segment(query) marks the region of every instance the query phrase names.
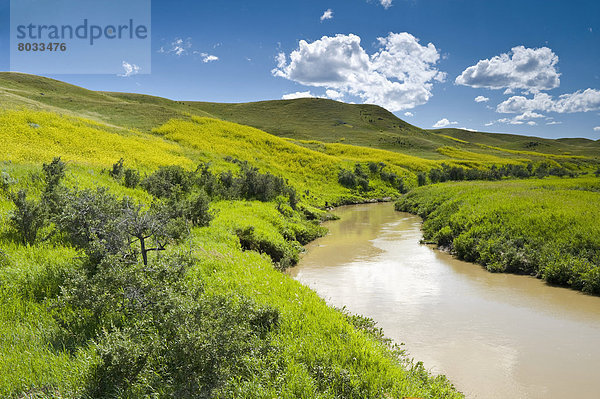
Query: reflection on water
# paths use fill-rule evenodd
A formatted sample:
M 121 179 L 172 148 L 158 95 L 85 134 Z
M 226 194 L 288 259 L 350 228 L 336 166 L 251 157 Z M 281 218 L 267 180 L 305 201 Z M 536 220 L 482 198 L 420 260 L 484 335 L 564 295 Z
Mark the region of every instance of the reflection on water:
M 394 212 L 392 203 L 343 207 L 335 211 L 342 220 L 327 223 L 329 235 L 310 244 L 299 265 L 289 271 L 290 275 L 312 288 L 331 304 L 374 318 L 390 337 L 406 344 L 407 350 L 434 372 L 446 374 L 468 398 L 600 398 L 600 299 L 566 289 L 551 287 L 532 277 L 488 273 L 479 266 L 459 261 L 447 254 L 419 244 L 421 219 L 406 213 Z

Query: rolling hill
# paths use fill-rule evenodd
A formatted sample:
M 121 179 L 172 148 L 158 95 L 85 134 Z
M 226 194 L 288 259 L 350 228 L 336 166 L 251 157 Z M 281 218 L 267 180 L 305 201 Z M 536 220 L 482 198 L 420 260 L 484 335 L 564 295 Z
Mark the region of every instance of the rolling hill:
M 295 141 L 301 145 L 309 145 L 305 141 L 317 141 L 327 143 L 340 143 L 404 153 L 428 159 L 440 160 L 465 159 L 456 156 L 457 151 L 448 151 L 448 147 L 460 150 L 461 154 L 472 153 L 510 159 L 544 160 L 547 154 L 570 156 L 584 156 L 597 159 L 600 153 L 600 142 L 579 138 L 553 140 L 527 136 L 475 132 L 459 129 L 425 130 L 407 123 L 379 106 L 348 104 L 325 99 L 307 98 L 303 99 L 266 101 L 234 104 L 180 101 L 139 94 L 106 92 L 96 92 L 44 77 L 14 73 L 0 73 L 0 106 L 5 109 L 23 107 L 80 116 L 110 125 L 149 132 L 174 118 L 189 120 L 191 116 L 212 117 L 254 127 L 271 134 Z

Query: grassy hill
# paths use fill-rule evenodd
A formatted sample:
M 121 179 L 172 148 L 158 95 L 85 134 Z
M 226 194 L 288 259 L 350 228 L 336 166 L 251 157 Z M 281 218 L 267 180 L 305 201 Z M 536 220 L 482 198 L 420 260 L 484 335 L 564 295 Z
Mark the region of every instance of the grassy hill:
M 174 397 L 271 398 L 275 397 L 362 398 L 462 398 L 444 377 L 434 377 L 399 348 L 391 345 L 371 321 L 330 308 L 315 293 L 276 270 L 294 264 L 304 244 L 324 233 L 318 223 L 328 217 L 323 208 L 328 205 L 400 197 L 402 192 L 428 182 L 443 179 L 486 178 L 559 172 L 566 175 L 596 171 L 598 154 L 583 140 L 548 141 L 548 153 L 522 144 L 537 139 L 450 130 L 426 131 L 405 123 L 380 107 L 311 99 L 240 104 L 189 103 L 136 94 L 95 92 L 46 78 L 0 72 L 0 310 L 0 396 L 9 398 Z M 142 258 L 141 236 L 157 248 Z
M 543 154 L 584 156 L 598 159 L 600 149 L 600 141 L 581 139 L 564 139 L 554 140 L 525 136 L 474 132 L 458 129 L 425 130 L 409 124 L 383 108 L 373 105 L 347 104 L 330 100 L 313 98 L 233 104 L 176 101 L 147 95 L 138 94 L 91 91 L 62 82 L 37 76 L 14 73 L 0 73 L 0 108 L 7 109 L 25 107 L 29 109 L 44 110 L 78 116 L 115 126 L 149 132 L 173 118 L 189 120 L 190 116 L 213 117 L 254 127 L 277 136 L 295 140 L 303 146 L 307 140 L 328 143 L 340 143 L 387 150 L 437 160 L 465 159 L 447 151 L 447 147 L 456 148 L 464 154 L 471 153 L 511 159 L 543 160 L 547 157 Z M 513 151 L 525 151 L 525 154 Z

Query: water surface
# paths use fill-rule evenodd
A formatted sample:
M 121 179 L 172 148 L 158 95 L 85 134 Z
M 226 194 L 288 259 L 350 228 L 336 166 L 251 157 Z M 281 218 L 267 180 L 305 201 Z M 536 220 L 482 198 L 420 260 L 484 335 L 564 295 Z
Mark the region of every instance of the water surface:
M 407 351 L 435 373 L 446 374 L 456 386 L 470 398 L 600 398 L 600 299 L 562 288 L 551 287 L 532 277 L 489 273 L 480 266 L 460 261 L 445 253 L 419 243 L 421 219 L 411 214 L 395 212 L 391 203 L 339 207 L 335 212 L 342 220 L 326 223 L 331 233 L 309 245 L 298 266 L 288 271 L 293 277 L 313 289 L 329 303 L 375 319 L 391 339 L 405 343 Z

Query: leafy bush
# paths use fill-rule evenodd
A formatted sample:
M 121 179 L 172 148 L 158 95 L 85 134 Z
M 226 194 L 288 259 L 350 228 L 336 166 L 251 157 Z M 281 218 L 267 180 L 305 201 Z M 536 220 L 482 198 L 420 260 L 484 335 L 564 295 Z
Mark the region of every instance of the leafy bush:
M 179 254 L 155 261 L 150 268 L 127 262 L 119 258 L 104 258 L 91 272 L 84 270 L 74 270 L 65 283 L 61 296 L 53 303 L 56 308 L 70 309 L 68 313 L 56 313 L 63 333 L 62 341 L 70 343 L 72 349 L 94 342 L 100 360 L 92 369 L 87 384 L 87 394 L 92 397 L 103 398 L 125 397 L 130 398 L 161 397 L 175 397 L 186 398 L 211 397 L 235 378 L 250 378 L 249 368 L 253 366 L 253 360 L 266 356 L 273 350 L 269 344 L 268 333 L 279 326 L 279 312 L 269 307 L 260 307 L 243 297 L 230 298 L 204 295 L 201 288 L 187 287 L 183 278 L 193 260 Z
M 166 198 L 181 193 L 188 193 L 192 186 L 192 174 L 180 166 L 165 166 L 160 168 L 141 182 L 141 186 L 148 192 L 158 198 Z
M 116 163 L 112 165 L 112 169 L 109 171 L 109 175 L 114 179 L 116 180 L 120 180 L 123 176 L 124 168 L 124 160 L 125 159 L 121 158 Z
M 11 194 L 10 197 L 16 208 L 11 214 L 9 218 L 10 223 L 20 237 L 22 242 L 25 244 L 33 245 L 37 239 L 39 230 L 44 226 L 46 218 L 43 206 L 37 201 L 27 199 L 27 192 L 24 190 L 19 190 L 18 194 Z
M 124 172 L 124 183 L 125 187 L 131 188 L 135 188 L 139 185 L 141 178 L 139 173 L 136 169 L 127 168 Z
M 342 169 L 338 174 L 338 182 L 343 186 L 347 188 L 353 189 L 356 188 L 357 184 L 357 178 L 355 174 L 351 171 L 350 170 Z

